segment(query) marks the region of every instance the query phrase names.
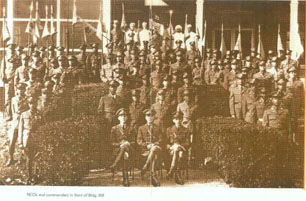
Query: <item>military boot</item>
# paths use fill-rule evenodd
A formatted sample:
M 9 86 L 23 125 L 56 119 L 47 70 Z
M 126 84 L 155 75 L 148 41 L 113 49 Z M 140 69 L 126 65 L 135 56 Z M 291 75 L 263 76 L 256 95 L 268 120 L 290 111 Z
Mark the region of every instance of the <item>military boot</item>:
M 180 174 L 180 170 L 176 170 L 175 175 L 175 181 L 177 184 L 184 185 L 184 181 L 182 179 Z
M 128 176 L 128 172 L 127 171 L 123 171 L 123 186 L 128 187 L 130 186 Z

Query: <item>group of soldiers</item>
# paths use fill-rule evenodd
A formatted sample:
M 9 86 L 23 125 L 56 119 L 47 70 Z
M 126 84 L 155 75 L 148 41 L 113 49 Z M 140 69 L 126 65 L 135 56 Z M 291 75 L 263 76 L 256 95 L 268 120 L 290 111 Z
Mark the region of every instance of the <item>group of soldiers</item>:
M 120 28 L 117 20 L 115 20 L 106 52 L 99 54 L 99 43 L 91 44 L 92 54 L 87 53 L 87 44 L 80 45 L 80 53 L 76 55 L 66 55 L 64 47 L 45 47 L 29 44 L 27 52 L 23 51 L 23 47 L 8 43 L 6 54 L 2 62 L 0 76 L 5 88 L 5 118 L 11 125 L 8 131 L 10 141 L 8 167 L 14 163 L 13 157 L 16 141 L 23 149 L 28 161 L 29 178 L 32 179 L 31 167 L 32 160 L 31 145 L 31 135 L 42 119 L 47 121 L 54 104 L 60 105 L 62 110 L 68 118 L 72 113 L 72 95 L 75 85 L 90 83 L 102 83 L 109 92 L 100 99 L 97 111 L 109 136 L 107 140 L 112 149 L 112 162 L 109 169 L 113 172 L 119 168 L 123 170 L 123 186 L 129 186 L 128 169 L 137 165 L 131 161 L 136 161 L 143 177 L 149 168 L 152 186 L 161 186 L 155 172 L 165 167 L 168 171 L 167 178 L 173 177 L 177 184 L 185 184 L 180 173 L 192 166 L 191 162 L 201 155 L 196 150 L 199 143 L 195 122 L 201 115 L 203 99 L 214 94 L 205 94 L 203 87 L 217 86 L 226 92 L 229 105 L 229 115 L 247 122 L 284 130 L 291 130 L 292 135 L 287 138 L 297 143 L 295 136 L 297 128 L 297 120 L 303 115 L 304 103 L 304 84 L 298 78 L 299 63 L 290 58 L 291 51 L 282 51 L 278 57 L 273 51 L 269 51 L 266 61 L 252 49 L 250 55 L 243 57 L 241 52 L 228 50 L 223 58 L 218 50 L 204 49 L 202 54 L 198 47 L 198 35 L 192 31 L 192 26 L 188 24 L 188 35 L 184 34 L 180 25 L 176 26 L 172 36 L 162 37 L 157 30 L 148 30 L 146 21 L 142 25 L 142 30 L 137 30 L 132 22 L 126 31 Z

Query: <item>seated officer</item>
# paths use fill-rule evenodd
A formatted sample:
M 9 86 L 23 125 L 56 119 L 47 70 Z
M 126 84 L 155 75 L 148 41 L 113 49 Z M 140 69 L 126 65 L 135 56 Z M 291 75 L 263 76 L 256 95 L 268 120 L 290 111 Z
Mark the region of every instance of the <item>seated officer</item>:
M 150 177 L 151 175 L 150 182 L 151 180 L 153 186 L 160 186 L 160 184 L 157 178 L 156 179 L 155 169 L 156 163 L 158 158 L 160 154 L 161 149 L 159 145 L 160 144 L 161 136 L 160 137 L 161 132 L 158 125 L 157 125 L 153 123 L 155 112 L 154 110 L 147 109 L 143 111 L 145 115 L 145 118 L 147 123 L 139 128 L 138 131 L 137 139 L 137 143 L 140 148 L 141 154 L 144 157 L 146 157 L 146 161 L 141 170 L 141 174 L 143 178 L 145 173 L 149 166 L 150 166 Z
M 167 145 L 167 149 L 169 152 L 171 158 L 171 163 L 170 168 L 167 174 L 167 178 L 172 177 L 173 173 L 175 174 L 175 182 L 182 185 L 185 183 L 184 182 L 181 177 L 181 171 L 183 159 L 186 154 L 188 149 L 189 149 L 190 143 L 190 134 L 188 129 L 182 126 L 182 120 L 183 116 L 181 112 L 176 112 L 173 116 L 173 120 L 174 124 L 173 126 L 168 128 L 167 131 L 167 137 L 166 141 Z
M 119 124 L 111 128 L 111 136 L 110 141 L 112 146 L 113 154 L 114 158 L 115 156 L 115 160 L 114 162 L 110 167 L 110 168 L 113 173 L 115 168 L 116 168 L 120 161 L 123 161 L 123 165 L 122 169 L 123 173 L 123 186 L 129 186 L 127 167 L 127 163 L 130 158 L 131 158 L 133 150 L 133 146 L 135 142 L 135 134 L 133 133 L 133 129 L 130 128 L 127 122 L 128 118 L 128 115 L 125 109 L 121 107 L 116 113 L 117 116 L 119 121 Z

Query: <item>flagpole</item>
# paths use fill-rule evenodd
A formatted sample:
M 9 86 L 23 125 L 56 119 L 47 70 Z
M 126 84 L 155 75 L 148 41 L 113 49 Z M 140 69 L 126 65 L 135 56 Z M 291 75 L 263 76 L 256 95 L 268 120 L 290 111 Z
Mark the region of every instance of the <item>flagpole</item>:
M 67 20 L 66 24 L 67 22 L 66 29 L 66 53 L 68 57 L 69 53 L 69 29 L 68 25 L 69 19 L 69 0 L 67 0 L 68 4 L 67 2 L 67 7 L 68 15 Z
M 169 27 L 170 37 L 170 48 L 174 47 L 173 46 L 172 41 L 172 33 L 173 35 L 172 30 L 172 25 L 173 27 L 172 22 L 172 18 L 173 10 L 170 10 L 169 12 L 170 16 L 169 21 L 170 19 L 169 23 Z M 170 26 L 171 24 L 171 28 Z
M 3 74 L 5 78 L 6 76 L 5 77 L 6 73 L 5 75 L 6 63 L 6 43 L 4 39 L 5 28 L 6 24 L 6 7 L 3 7 L 3 25 L 2 40 L 4 49 L 3 52 Z

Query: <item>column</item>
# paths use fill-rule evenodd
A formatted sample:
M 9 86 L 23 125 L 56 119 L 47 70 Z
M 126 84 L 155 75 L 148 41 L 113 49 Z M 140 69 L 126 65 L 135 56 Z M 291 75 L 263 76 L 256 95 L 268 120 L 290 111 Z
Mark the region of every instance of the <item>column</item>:
M 103 24 L 104 23 L 107 30 L 107 34 L 105 36 L 110 39 L 111 23 L 111 6 L 112 0 L 103 0 L 102 3 L 103 20 Z M 105 45 L 109 42 L 105 37 L 103 38 L 104 52 L 106 52 L 106 50 Z
M 61 15 L 60 16 L 61 10 L 61 1 L 59 0 L 57 0 L 56 11 L 57 9 L 56 25 L 57 23 L 57 33 L 56 38 L 57 38 L 56 42 L 57 46 L 61 46 L 61 19 L 60 21 Z
M 13 20 L 14 16 L 14 6 L 15 0 L 8 0 L 7 3 L 7 15 L 6 13 L 7 19 L 7 23 L 9 31 L 11 36 L 11 40 L 9 41 L 8 42 L 8 43 L 13 42 L 14 42 L 14 18 Z
M 203 36 L 204 14 L 204 0 L 197 0 L 196 3 L 196 23 L 195 30 L 196 32 L 198 28 L 198 30 L 200 35 L 201 40 Z M 199 48 L 201 52 L 202 52 L 202 48 Z

